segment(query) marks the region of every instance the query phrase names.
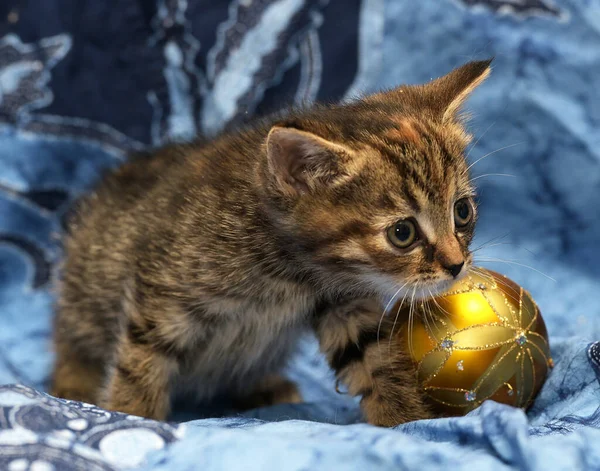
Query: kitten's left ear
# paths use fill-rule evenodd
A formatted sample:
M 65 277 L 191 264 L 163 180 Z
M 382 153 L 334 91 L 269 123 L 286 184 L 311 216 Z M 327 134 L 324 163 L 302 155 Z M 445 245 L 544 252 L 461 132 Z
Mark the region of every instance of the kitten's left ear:
M 470 62 L 456 69 L 444 76 L 432 81 L 425 85 L 421 86 L 422 98 L 426 101 L 427 105 L 443 123 L 456 118 L 458 112 L 470 94 L 487 78 L 491 71 L 490 65 L 493 59 L 488 60 Z
M 343 165 L 349 158 L 352 151 L 341 145 L 331 142 L 312 133 L 289 127 L 274 126 L 270 131 L 266 140 L 266 150 L 269 169 L 281 191 L 291 196 L 297 196 L 314 190 L 320 186 L 330 185 L 344 176 Z

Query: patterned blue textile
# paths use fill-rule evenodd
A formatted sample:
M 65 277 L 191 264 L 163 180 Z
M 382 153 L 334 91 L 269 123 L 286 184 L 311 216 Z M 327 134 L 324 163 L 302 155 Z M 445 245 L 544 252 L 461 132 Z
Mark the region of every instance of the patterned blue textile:
M 415 2 L 387 0 L 3 0 L 0 4 L 0 385 L 0 435 L 0 470 L 213 469 L 499 469 L 600 469 L 600 342 L 600 306 L 597 287 L 600 281 L 600 213 L 597 206 L 600 187 L 600 0 L 435 0 Z M 129 151 L 202 133 L 209 135 L 290 103 L 347 99 L 362 92 L 403 83 L 419 83 L 442 74 L 472 58 L 495 56 L 494 73 L 468 103 L 474 115 L 471 128 L 479 139 L 470 154 L 480 195 L 482 216 L 475 245 L 489 244 L 477 254 L 483 264 L 505 273 L 531 291 L 547 321 L 555 367 L 529 414 L 490 402 L 465 417 L 417 422 L 386 431 L 361 423 L 356 400 L 335 393 L 333 379 L 312 339 L 305 340 L 288 374 L 300 383 L 306 404 L 274 407 L 222 419 L 229 412 L 216 406 L 198 412 L 181 409 L 175 418 L 184 423 L 164 424 L 107 412 L 89 405 L 55 399 L 44 393 L 53 359 L 50 349 L 53 273 L 60 256 L 60 232 L 71 203 L 108 168 L 121 164 Z

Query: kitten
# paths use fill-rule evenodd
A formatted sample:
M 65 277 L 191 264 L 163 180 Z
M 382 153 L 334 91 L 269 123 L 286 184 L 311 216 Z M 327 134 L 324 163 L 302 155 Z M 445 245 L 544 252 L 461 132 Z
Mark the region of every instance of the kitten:
M 468 95 L 489 73 L 491 61 L 471 62 L 423 86 L 403 86 L 344 105 L 317 106 L 268 119 L 208 142 L 173 145 L 134 159 L 106 177 L 94 192 L 81 201 L 68 233 L 54 338 L 57 357 L 51 392 L 57 396 L 100 404 L 105 408 L 156 419 L 166 419 L 173 394 L 193 393 L 202 401 L 226 392 L 245 407 L 302 400 L 294 384 L 279 375 L 302 332 L 312 327 L 332 368 L 352 395 L 360 395 L 365 418 L 373 424 L 387 426 L 432 416 L 417 387 L 411 364 L 396 348 L 397 336 L 389 340 L 393 355 L 387 353 L 392 320 L 382 315 L 384 301 L 411 291 L 419 296 L 443 290 L 467 271 L 472 259 L 468 249 L 475 223 L 475 207 L 464 152 L 469 140 L 457 112 Z

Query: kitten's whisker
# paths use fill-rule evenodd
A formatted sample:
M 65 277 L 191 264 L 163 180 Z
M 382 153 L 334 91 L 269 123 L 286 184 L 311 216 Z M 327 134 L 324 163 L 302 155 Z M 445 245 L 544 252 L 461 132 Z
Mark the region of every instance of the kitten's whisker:
M 502 245 L 510 245 L 515 247 L 519 249 L 519 250 L 523 250 L 534 256 L 537 255 L 532 251 L 525 247 L 513 242 L 502 242 L 491 244 L 494 240 L 501 239 L 507 236 L 510 233 L 508 232 L 503 236 L 494 238 L 487 242 L 481 245 L 476 248 L 471 250 L 471 253 L 474 253 L 484 249 Z
M 491 276 L 481 269 L 476 269 L 478 268 L 473 267 L 473 271 L 477 274 L 493 284 L 497 284 L 503 286 L 508 292 L 505 291 L 505 295 L 515 302 L 519 303 L 520 294 L 519 290 L 518 290 L 501 279 L 497 279 Z
M 411 299 L 411 309 L 413 320 L 413 327 L 414 325 L 415 307 L 415 295 L 417 286 L 414 287 L 413 292 Z M 412 339 L 412 335 L 411 333 L 411 337 Z
M 496 124 L 497 120 L 495 120 L 489 127 L 479 136 L 475 142 L 471 147 L 467 153 L 465 157 L 466 161 L 470 155 L 470 154 L 475 148 L 480 141 L 495 124 Z M 467 172 L 474 165 L 481 159 L 479 159 L 467 168 Z
M 481 178 L 493 176 L 500 176 L 516 178 L 516 175 L 511 174 L 497 173 L 489 173 L 487 174 L 480 175 L 476 177 L 475 177 L 470 180 L 470 183 L 472 183 L 477 180 Z
M 396 313 L 388 341 L 388 355 L 390 354 L 391 348 L 391 343 L 393 336 L 394 330 L 400 313 L 402 309 L 402 305 L 404 304 L 404 300 L 405 298 L 403 298 L 402 302 L 399 306 Z M 409 293 L 408 289 L 406 293 L 405 292 L 405 297 Z
M 450 314 L 446 309 L 442 307 L 435 297 L 432 297 L 431 299 L 437 307 L 446 317 L 446 318 L 450 320 L 451 319 L 451 315 Z
M 502 242 L 498 243 L 492 244 L 486 246 L 478 248 L 470 251 L 474 253 L 481 250 L 503 245 L 508 245 L 513 246 L 520 250 L 523 250 L 534 256 L 537 255 L 532 251 L 518 244 L 511 242 Z
M 512 292 L 516 296 L 512 296 L 508 293 L 505 293 L 518 303 L 518 299 L 521 294 L 511 286 L 499 279 L 495 279 L 489 275 L 484 271 L 478 267 L 474 266 L 470 268 L 474 272 L 485 278 L 490 282 L 499 284 L 503 286 L 508 290 Z M 488 248 L 493 246 L 506 244 L 509 245 L 514 245 L 521 249 L 523 249 L 534 255 L 531 251 L 525 248 L 509 242 L 504 242 L 483 247 L 482 246 L 470 252 L 474 253 L 484 248 Z M 476 263 L 486 262 L 486 259 L 477 258 Z M 516 264 L 518 262 L 508 261 L 504 260 L 505 263 L 512 263 Z M 500 258 L 493 260 L 489 260 L 490 262 L 495 261 L 501 262 Z M 527 267 L 534 270 L 536 270 L 532 267 Z M 505 237 L 508 233 L 507 234 L 501 237 Z
M 498 283 L 502 283 L 502 281 L 498 281 L 490 274 L 486 271 L 486 269 L 480 266 L 473 266 L 472 268 L 471 266 L 471 271 L 477 274 L 482 277 L 488 281 L 493 283 L 497 281 Z M 474 260 L 474 263 L 479 262 L 479 260 Z
M 401 291 L 408 283 L 408 282 L 403 285 L 396 291 L 383 310 L 382 314 L 379 321 L 377 332 L 377 339 L 378 349 L 380 356 L 380 360 L 381 360 L 380 337 L 380 332 L 382 323 L 385 316 L 390 306 Z
M 399 315 L 401 310 L 407 297 L 410 290 L 406 290 L 406 291 L 400 303 L 399 303 L 397 311 L 395 316 L 394 325 L 393 323 L 394 327 Z M 391 338 L 393 333 L 393 328 L 390 334 L 389 342 L 391 342 Z M 407 282 L 404 286 L 406 286 Z
M 391 304 L 392 304 L 396 297 L 400 292 L 400 291 L 409 283 L 407 282 L 399 288 L 398 289 L 394 294 L 390 300 L 389 300 L 384 309 L 384 313 L 388 310 Z
M 471 250 L 471 253 L 475 253 L 481 250 L 503 245 L 516 245 L 510 242 L 498 242 L 500 243 L 495 243 L 491 244 L 491 243 L 484 245 L 486 246 L 479 247 L 475 249 Z M 518 247 L 516 248 L 522 248 L 520 247 L 516 246 Z
M 413 288 L 409 310 L 408 320 L 409 324 L 408 329 L 408 343 L 409 351 L 412 355 L 413 351 L 412 334 L 414 326 L 414 317 L 413 319 L 414 314 L 413 312 L 414 298 L 417 286 L 415 285 Z M 390 336 L 390 346 L 391 344 L 391 340 L 393 336 L 394 327 L 396 322 L 394 322 Z
M 494 262 L 510 264 L 527 268 L 535 272 L 536 272 L 552 281 L 556 282 L 557 280 L 544 273 L 537 269 L 528 265 L 510 260 L 506 260 L 494 258 L 488 258 L 486 259 L 478 259 L 478 263 Z
M 425 303 L 421 303 L 422 309 L 423 318 L 426 328 L 427 331 L 431 333 L 433 333 L 433 331 L 431 328 L 428 316 L 428 314 L 425 308 Z
M 496 153 L 501 151 L 515 146 L 520 145 L 525 143 L 525 141 L 521 141 L 510 145 L 505 146 L 489 153 L 484 155 L 468 166 L 467 171 L 471 169 L 473 166 L 482 160 Z
M 408 323 L 408 336 L 407 340 L 409 349 L 409 351 L 411 354 L 414 352 L 414 348 L 412 340 L 412 335 L 414 328 L 414 319 L 412 309 L 409 309 Z
M 423 303 L 423 309 L 427 317 L 431 318 L 432 322 L 435 322 L 435 317 L 433 314 L 432 308 L 430 303 L 433 298 L 433 296 L 430 288 L 427 288 L 429 293 L 429 297 L 428 300 Z
M 472 266 L 469 270 L 481 276 L 487 280 L 490 281 L 494 281 L 494 278 L 489 274 L 482 267 L 476 266 Z M 473 261 L 476 262 L 476 260 Z
M 450 320 L 450 316 L 448 312 L 440 306 L 431 292 L 431 290 L 429 290 L 430 294 L 430 296 L 429 300 L 427 304 L 429 312 L 429 315 L 433 323 L 435 323 L 436 316 L 433 313 L 433 309 L 430 303 L 431 302 L 435 303 L 438 308 L 442 311 L 448 320 Z
M 474 254 L 484 249 L 498 246 L 503 245 L 510 245 L 510 243 L 502 242 L 498 243 L 487 243 L 483 246 L 478 247 L 470 250 L 471 254 Z
M 472 272 L 480 276 L 490 283 L 496 283 L 496 279 L 485 271 L 483 268 L 473 266 L 471 269 Z
M 471 251 L 472 252 L 479 250 L 489 244 L 498 240 L 501 240 L 508 236 L 510 233 L 510 231 L 509 231 L 504 234 L 500 236 L 496 236 L 481 244 L 476 248 Z

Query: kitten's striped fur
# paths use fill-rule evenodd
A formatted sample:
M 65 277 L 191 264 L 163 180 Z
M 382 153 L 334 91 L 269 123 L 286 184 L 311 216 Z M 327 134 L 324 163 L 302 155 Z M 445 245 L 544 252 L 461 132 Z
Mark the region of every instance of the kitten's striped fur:
M 179 392 L 193 393 L 202 401 L 226 391 L 246 407 L 301 399 L 293 384 L 278 376 L 302 331 L 312 327 L 329 362 L 351 394 L 360 395 L 367 420 L 377 425 L 390 425 L 431 416 L 417 389 L 411 366 L 390 334 L 393 318 L 382 317 L 383 301 L 403 285 L 421 295 L 445 287 L 452 278 L 447 268 L 471 259 L 468 249 L 473 230 L 456 232 L 452 217 L 454 200 L 472 194 L 464 152 L 469 139 L 456 113 L 466 96 L 489 73 L 489 61 L 470 63 L 425 86 L 404 86 L 344 105 L 318 105 L 259 122 L 238 132 L 225 134 L 209 142 L 173 145 L 134 159 L 106 177 L 94 192 L 82 200 L 70 224 L 55 329 L 56 364 L 52 392 L 58 396 L 93 402 L 112 409 L 162 420 L 168 416 L 171 396 Z M 395 248 L 386 237 L 386 229 L 402 218 L 415 218 L 423 241 L 409 251 Z

